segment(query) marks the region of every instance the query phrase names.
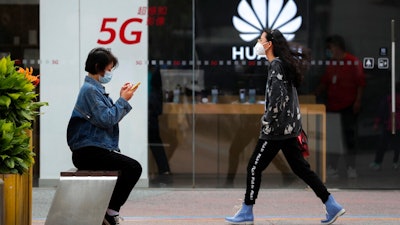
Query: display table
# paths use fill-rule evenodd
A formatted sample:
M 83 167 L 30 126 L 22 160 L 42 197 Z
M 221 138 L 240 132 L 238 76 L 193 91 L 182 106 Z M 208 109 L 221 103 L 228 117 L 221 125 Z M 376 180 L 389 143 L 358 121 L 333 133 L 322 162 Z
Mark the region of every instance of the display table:
M 209 167 L 196 169 L 208 174 L 213 166 L 210 162 L 215 158 L 215 170 L 219 173 L 225 170 L 225 159 L 228 146 L 234 137 L 232 133 L 240 127 L 247 126 L 241 132 L 248 130 L 255 131 L 255 138 L 259 130 L 260 118 L 264 111 L 264 104 L 241 104 L 237 103 L 227 104 L 214 104 L 210 103 L 204 104 L 186 104 L 164 103 L 163 110 L 163 115 L 160 119 L 161 126 L 171 128 L 171 130 L 180 130 L 185 136 L 185 141 L 187 141 L 187 136 L 194 133 L 193 137 L 193 147 L 197 155 L 203 154 L 202 150 L 209 160 Z M 325 106 L 321 104 L 301 104 L 302 121 L 304 129 L 308 134 L 311 155 L 308 159 L 312 168 L 319 174 L 323 181 L 325 181 L 326 145 L 326 119 Z M 163 139 L 165 143 L 169 144 L 170 134 L 164 132 Z M 213 156 L 210 149 L 215 149 L 216 154 Z M 246 118 L 245 120 L 237 119 L 239 117 Z M 178 144 L 183 140 L 178 140 Z M 186 151 L 189 146 L 185 146 Z M 239 123 L 245 123 L 240 126 Z
M 186 104 L 164 103 L 163 109 L 164 113 L 171 114 L 185 113 L 190 114 L 194 112 L 196 114 L 257 114 L 262 115 L 264 111 L 264 104 L 238 104 L 234 103 L 230 104 Z M 300 106 L 302 115 L 305 116 L 305 114 L 325 114 L 325 105 L 321 104 L 301 104 Z

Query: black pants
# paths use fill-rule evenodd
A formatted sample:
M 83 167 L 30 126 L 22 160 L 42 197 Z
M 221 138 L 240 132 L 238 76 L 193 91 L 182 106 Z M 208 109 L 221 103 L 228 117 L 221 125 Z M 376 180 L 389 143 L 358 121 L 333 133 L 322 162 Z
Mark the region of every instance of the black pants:
M 310 169 L 310 165 L 304 158 L 300 150 L 299 150 L 296 138 L 290 138 L 285 140 L 273 141 L 259 140 L 251 157 L 247 169 L 247 183 L 245 197 L 245 205 L 254 205 L 260 188 L 262 173 L 268 166 L 281 149 L 287 161 L 293 172 L 307 184 L 321 200 L 324 204 L 326 202 L 330 194 L 325 186 L 317 175 Z
M 358 142 L 357 144 L 358 131 L 357 127 L 358 121 L 358 114 L 354 114 L 352 106 L 344 109 L 335 113 L 340 113 L 340 117 L 342 129 L 343 139 L 345 146 L 345 158 L 346 167 L 352 167 L 354 170 L 356 167 L 356 156 L 358 152 Z M 336 154 L 328 154 L 327 157 L 328 162 L 336 171 L 338 168 L 340 155 Z
M 129 157 L 119 153 L 96 147 L 87 147 L 79 149 L 73 151 L 72 160 L 74 165 L 80 170 L 116 170 L 120 171 L 120 175 L 119 175 L 114 189 L 111 198 L 108 209 L 109 208 L 119 212 L 121 206 L 125 203 L 129 196 L 133 188 L 136 184 L 140 177 L 142 172 L 142 168 L 140 164 L 135 160 Z
M 148 142 L 152 153 L 157 165 L 159 174 L 162 174 L 166 172 L 170 172 L 170 169 L 168 160 L 162 140 L 160 134 L 158 116 L 154 115 L 149 115 L 148 137 Z
M 374 163 L 381 164 L 383 161 L 384 156 L 386 151 L 390 149 L 394 150 L 394 155 L 392 161 L 393 163 L 397 163 L 399 162 L 400 148 L 400 131 L 396 131 L 395 135 L 394 133 L 393 135 L 391 131 L 384 130 L 382 135 L 381 136 L 380 142 L 379 146 L 376 151 Z
M 260 128 L 259 116 L 249 115 L 240 115 L 240 124 L 238 129 L 236 132 L 234 137 L 229 149 L 229 161 L 227 178 L 227 182 L 232 182 L 234 181 L 239 163 L 240 154 L 244 151 L 245 148 L 255 137 L 256 139 L 260 132 Z M 290 169 L 287 166 L 283 158 L 278 154 L 272 162 L 275 166 L 282 174 L 286 174 L 290 173 Z

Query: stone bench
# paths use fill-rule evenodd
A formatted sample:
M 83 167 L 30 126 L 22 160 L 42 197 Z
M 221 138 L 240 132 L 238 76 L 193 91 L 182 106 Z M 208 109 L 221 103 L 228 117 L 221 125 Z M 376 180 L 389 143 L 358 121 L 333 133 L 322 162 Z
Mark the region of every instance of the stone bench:
M 86 225 L 101 225 L 109 203 L 119 172 L 117 171 L 105 171 L 83 170 L 78 170 L 74 168 L 60 173 L 60 180 L 47 217 L 45 225 L 69 225 L 73 224 Z

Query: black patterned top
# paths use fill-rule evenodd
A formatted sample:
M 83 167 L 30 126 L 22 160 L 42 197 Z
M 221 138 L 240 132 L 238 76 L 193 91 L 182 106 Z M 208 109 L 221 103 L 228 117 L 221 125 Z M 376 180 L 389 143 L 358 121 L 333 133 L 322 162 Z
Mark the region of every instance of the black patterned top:
M 279 58 L 275 58 L 270 64 L 268 71 L 268 76 L 266 85 L 265 102 L 265 112 L 261 119 L 262 125 L 260 134 L 260 138 L 266 140 L 281 140 L 298 136 L 302 128 L 299 102 L 296 88 L 294 86 L 287 78 L 286 69 L 285 71 L 283 63 Z

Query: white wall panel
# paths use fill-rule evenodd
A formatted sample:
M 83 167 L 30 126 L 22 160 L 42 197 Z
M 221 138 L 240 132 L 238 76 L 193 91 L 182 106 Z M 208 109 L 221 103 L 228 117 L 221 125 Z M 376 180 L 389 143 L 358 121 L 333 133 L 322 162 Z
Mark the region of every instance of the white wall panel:
M 41 117 L 40 176 L 41 186 L 46 186 L 59 178 L 59 172 L 73 167 L 69 148 L 66 141 L 66 128 L 80 88 L 87 73 L 84 70 L 84 65 L 88 52 L 95 47 L 100 47 L 110 48 L 119 60 L 119 65 L 114 72 L 113 80 L 105 86 L 113 100 L 117 100 L 121 86 L 126 82 L 142 82 L 138 90 L 130 101 L 133 109 L 120 123 L 120 147 L 123 153 L 139 161 L 143 166 L 142 182 L 147 185 L 147 66 L 144 62 L 148 55 L 146 15 L 138 15 L 139 7 L 147 7 L 147 0 L 120 1 L 98 0 L 94 5 L 92 0 L 40 0 L 40 16 L 41 96 L 41 100 L 49 102 L 49 106 L 42 108 L 43 113 Z M 98 40 L 110 40 L 110 33 L 101 31 L 102 23 L 108 18 L 115 18 L 110 22 L 106 22 L 105 27 L 116 31 L 116 37 L 107 44 L 99 45 Z M 140 42 L 132 43 L 137 37 L 133 31 L 141 34 Z M 122 39 L 120 34 L 121 30 L 125 31 Z M 125 30 L 121 28 L 126 21 Z

